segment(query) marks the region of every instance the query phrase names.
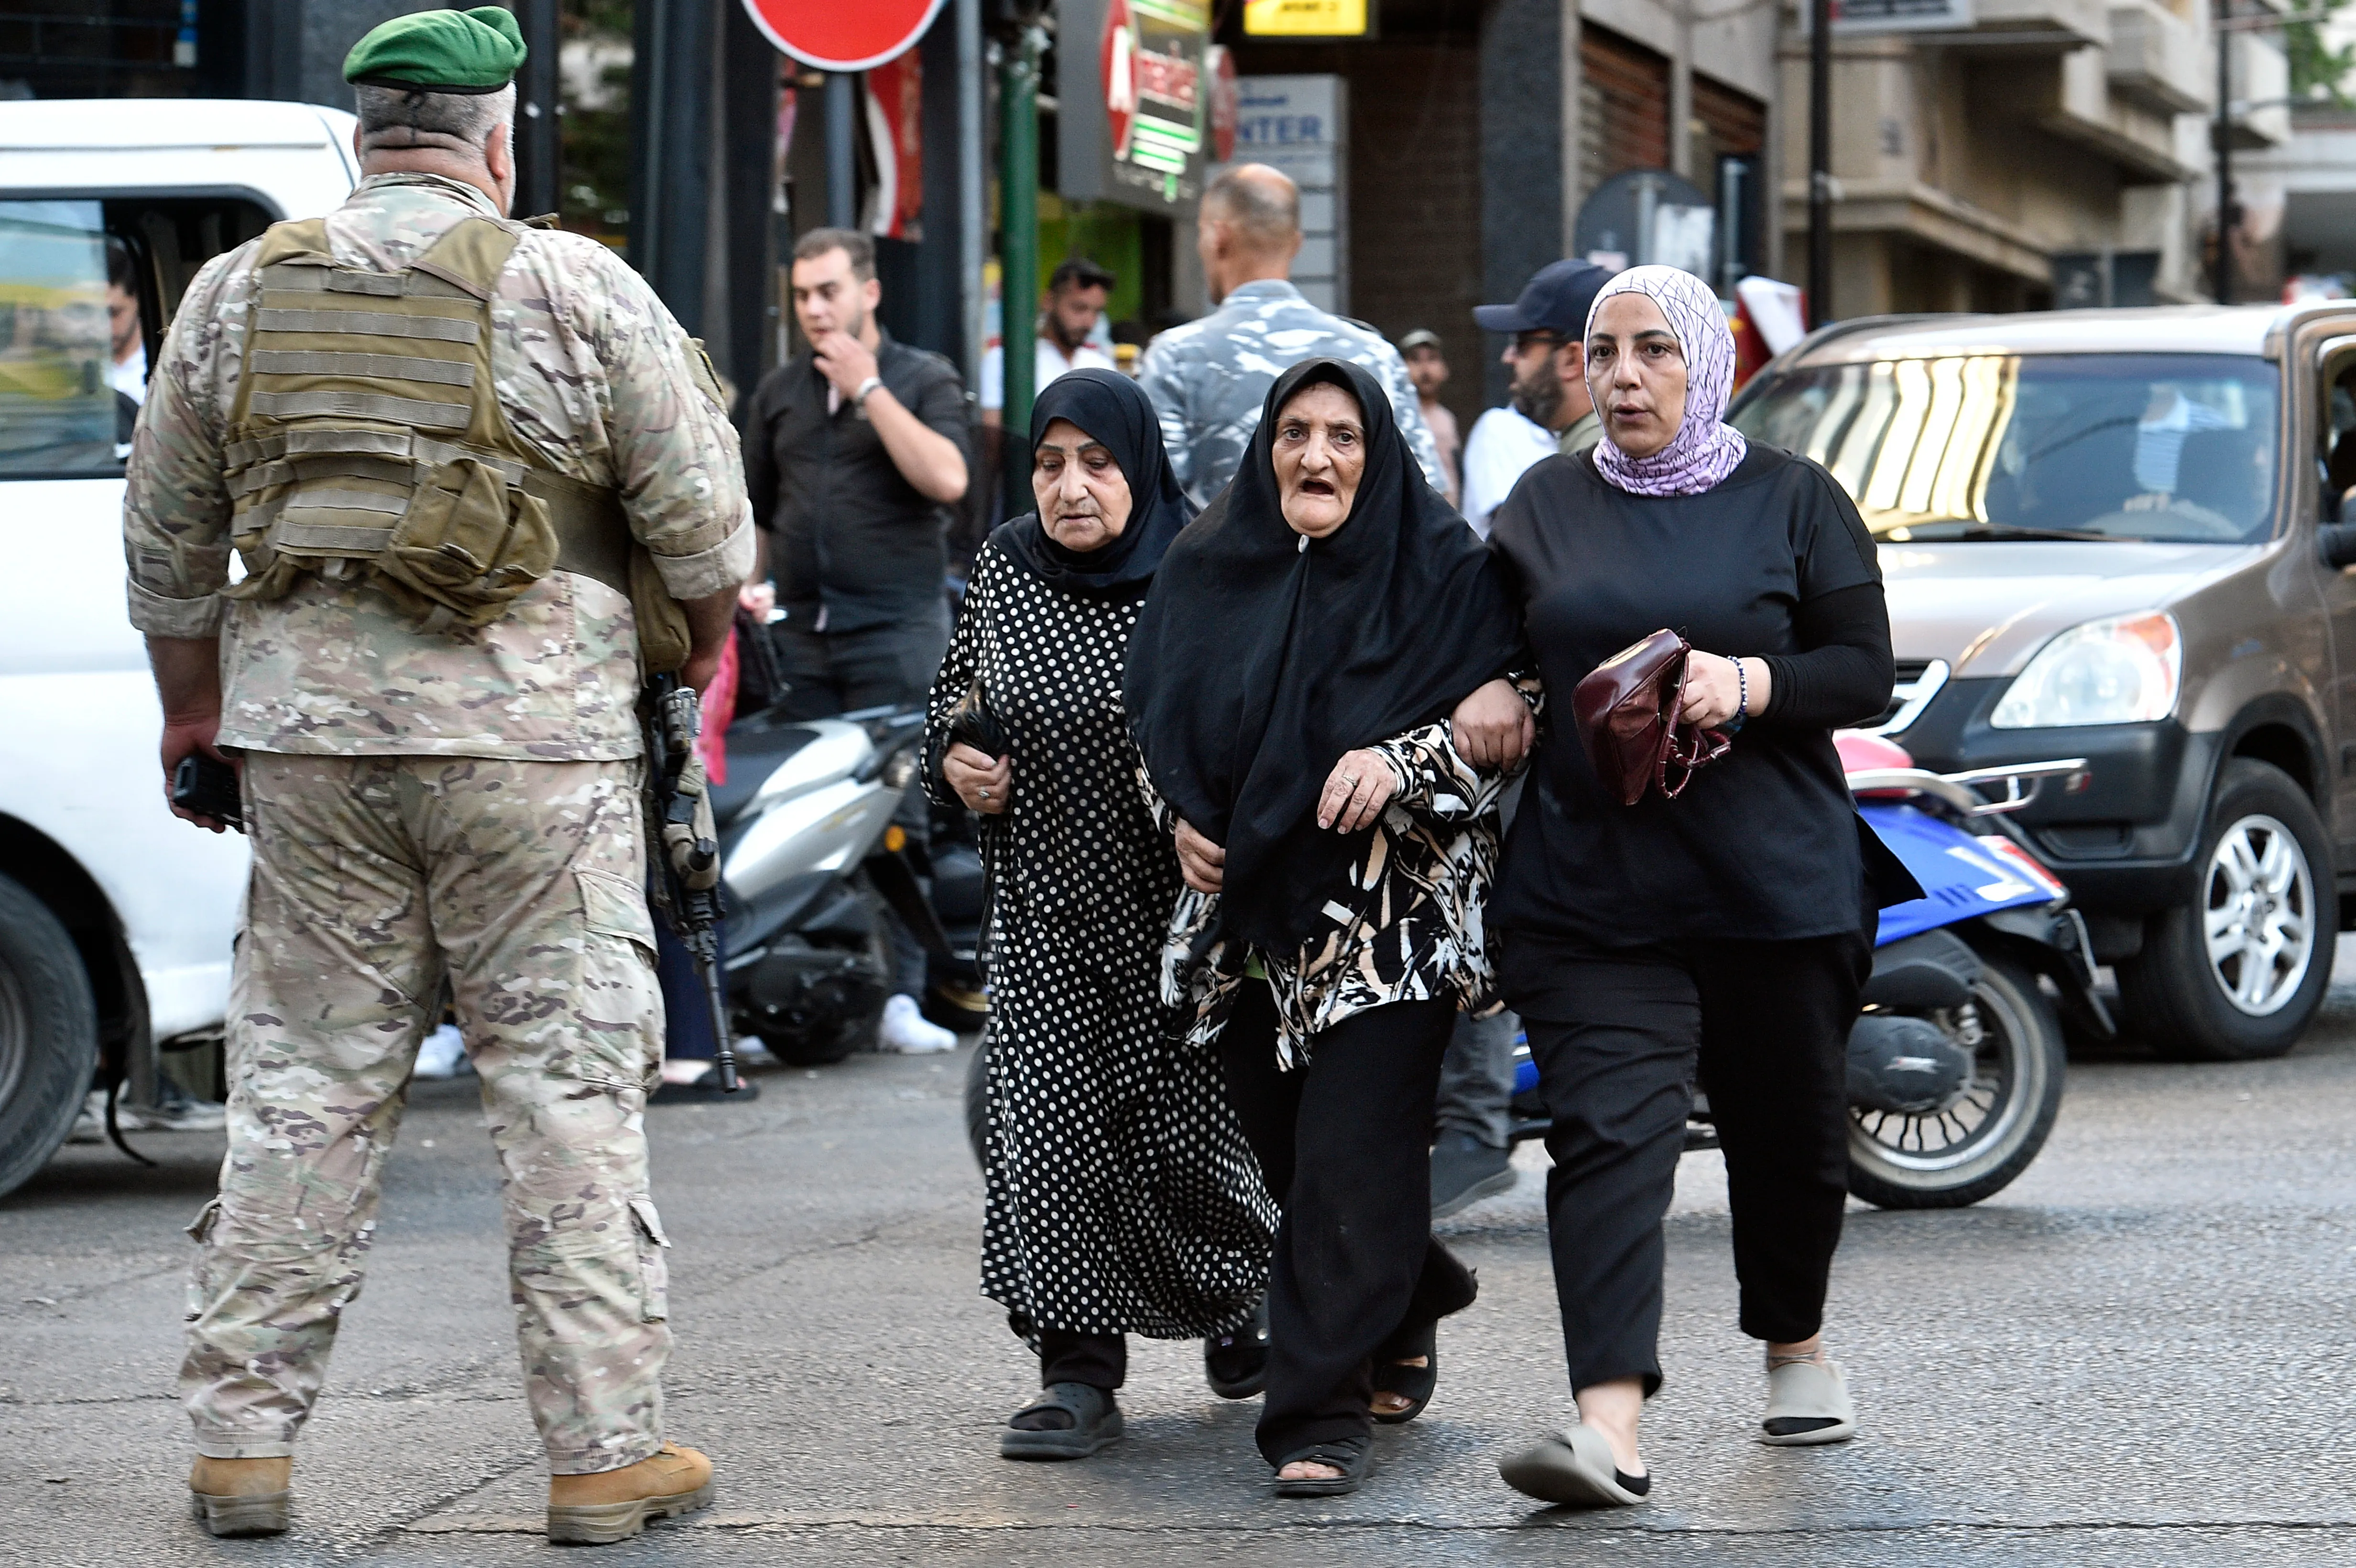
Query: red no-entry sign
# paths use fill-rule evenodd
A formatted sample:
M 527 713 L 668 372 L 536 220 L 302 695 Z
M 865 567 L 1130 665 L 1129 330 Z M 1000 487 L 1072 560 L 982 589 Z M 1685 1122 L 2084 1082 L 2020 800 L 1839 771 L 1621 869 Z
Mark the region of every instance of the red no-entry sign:
M 895 58 L 917 41 L 938 11 L 944 0 L 743 0 L 749 16 L 776 46 L 789 56 L 821 70 L 851 72 L 868 69 Z

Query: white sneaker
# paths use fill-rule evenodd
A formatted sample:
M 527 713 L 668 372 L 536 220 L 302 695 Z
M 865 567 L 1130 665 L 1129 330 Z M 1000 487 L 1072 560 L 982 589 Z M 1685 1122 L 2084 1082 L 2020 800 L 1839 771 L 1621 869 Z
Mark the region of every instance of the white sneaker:
M 461 1033 L 455 1026 L 444 1023 L 421 1043 L 413 1072 L 414 1078 L 421 1080 L 447 1080 L 470 1068 Z
M 900 993 L 887 999 L 879 1027 L 877 1050 L 905 1054 L 922 1054 L 954 1051 L 958 1042 L 956 1034 L 924 1019 L 914 997 Z

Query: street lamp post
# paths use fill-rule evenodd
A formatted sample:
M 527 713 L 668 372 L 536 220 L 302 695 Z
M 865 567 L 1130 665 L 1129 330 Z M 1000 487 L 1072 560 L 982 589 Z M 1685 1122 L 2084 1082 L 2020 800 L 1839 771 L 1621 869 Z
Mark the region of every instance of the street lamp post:
M 2234 304 L 2234 270 L 2231 239 L 2237 220 L 2232 171 L 2232 91 L 2231 50 L 2233 36 L 2225 25 L 2231 20 L 2231 0 L 2217 0 L 2217 27 L 2213 32 L 2217 51 L 2216 111 L 2211 137 L 2215 162 L 2217 210 L 2215 261 L 2213 272 L 2216 302 L 2222 306 Z
M 1001 159 L 1002 422 L 1007 446 L 1010 489 L 1014 488 L 1017 448 L 1027 457 L 1027 439 L 1035 389 L 1035 352 L 1032 345 L 1032 325 L 1038 272 L 1037 200 L 1038 182 L 1037 65 L 1044 39 L 1037 27 L 1024 27 L 1005 52 L 1001 82 Z

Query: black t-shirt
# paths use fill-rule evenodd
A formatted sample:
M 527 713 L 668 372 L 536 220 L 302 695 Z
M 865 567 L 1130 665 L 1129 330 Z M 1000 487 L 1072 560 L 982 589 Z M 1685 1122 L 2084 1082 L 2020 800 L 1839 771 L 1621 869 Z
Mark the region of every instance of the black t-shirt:
M 755 523 L 772 531 L 772 567 L 790 625 L 813 630 L 823 607 L 826 632 L 848 632 L 902 622 L 936 610 L 942 601 L 948 560 L 945 539 L 951 509 L 923 496 L 903 476 L 863 410 L 842 399 L 829 411 L 829 384 L 807 351 L 772 373 L 758 387 L 748 407 L 742 447 Z M 955 443 L 971 464 L 973 453 L 962 386 L 953 367 L 938 356 L 895 342 L 886 333 L 877 352 L 878 377 L 894 397 L 927 426 Z
M 1492 537 L 1549 695 L 1531 779 L 1509 837 L 1487 917 L 1494 927 L 1616 947 L 1701 937 L 1783 941 L 1858 930 L 1864 904 L 1858 823 L 1829 733 L 1834 724 L 1869 720 L 1887 702 L 1893 675 L 1875 547 L 1847 495 L 1818 465 L 1754 443 L 1740 466 L 1711 492 L 1654 498 L 1622 492 L 1598 475 L 1589 454 L 1547 458 L 1527 472 L 1494 516 Z M 1749 719 L 1726 758 L 1699 771 L 1674 802 L 1654 791 L 1631 807 L 1601 791 L 1570 715 L 1576 684 L 1606 658 L 1662 627 L 1678 631 L 1699 651 L 1767 659 L 1775 689 L 1766 711 Z

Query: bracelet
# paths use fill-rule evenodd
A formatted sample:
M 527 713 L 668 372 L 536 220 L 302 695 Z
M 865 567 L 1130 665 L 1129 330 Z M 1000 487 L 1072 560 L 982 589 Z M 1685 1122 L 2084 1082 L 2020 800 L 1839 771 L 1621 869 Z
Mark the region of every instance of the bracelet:
M 1740 657 L 1731 660 L 1737 675 L 1739 697 L 1737 711 L 1728 728 L 1729 733 L 1739 731 L 1747 718 L 1747 676 Z
M 871 376 L 861 382 L 852 394 L 851 400 L 853 406 L 863 408 L 864 401 L 873 391 L 883 385 L 880 376 Z

